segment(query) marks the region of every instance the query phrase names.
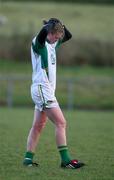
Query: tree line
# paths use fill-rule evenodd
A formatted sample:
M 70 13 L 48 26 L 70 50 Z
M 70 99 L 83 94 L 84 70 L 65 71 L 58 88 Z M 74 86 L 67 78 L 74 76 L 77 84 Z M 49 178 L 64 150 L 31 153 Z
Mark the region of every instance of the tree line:
M 71 3 L 71 2 L 74 3 L 90 3 L 105 4 L 114 4 L 114 0 L 44 0 L 43 2 L 63 2 L 68 3 L 66 2 Z M 15 2 L 31 2 L 31 0 L 13 0 Z M 1 0 L 1 2 L 7 2 L 12 1 L 12 0 Z M 32 0 L 33 3 L 33 1 L 36 2 L 41 2 L 43 1 L 41 0 Z
M 97 39 L 93 39 L 89 38 L 91 39 L 73 39 L 69 41 L 69 43 L 64 44 L 59 50 L 57 54 L 58 56 L 58 64 L 63 65 L 68 65 L 66 66 L 73 65 L 82 65 L 87 64 L 85 65 L 100 66 L 107 66 L 111 67 L 114 66 L 114 42 L 106 41 L 105 42 L 101 40 Z M 0 55 L 1 59 L 6 59 L 20 61 L 30 61 L 30 52 L 32 37 L 33 39 L 32 34 L 25 34 L 27 35 L 21 34 L 14 34 L 10 37 L 0 36 Z

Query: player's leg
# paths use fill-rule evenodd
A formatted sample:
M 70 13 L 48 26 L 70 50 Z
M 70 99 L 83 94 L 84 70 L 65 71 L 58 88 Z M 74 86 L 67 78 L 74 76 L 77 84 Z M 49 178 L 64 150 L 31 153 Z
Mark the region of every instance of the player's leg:
M 31 165 L 35 151 L 36 147 L 38 144 L 40 135 L 42 131 L 45 126 L 46 122 L 46 116 L 45 112 L 41 111 L 40 111 L 37 109 L 35 109 L 34 114 L 34 118 L 33 122 L 32 127 L 30 130 L 27 141 L 27 151 L 25 157 L 24 164 L 26 165 L 30 164 Z
M 61 167 L 65 167 L 74 169 L 82 167 L 85 164 L 83 163 L 78 161 L 74 159 L 73 161 L 69 153 L 69 151 L 67 146 L 66 133 L 66 121 L 62 112 L 59 106 L 57 107 L 49 108 L 45 109 L 45 111 L 47 115 L 55 125 L 55 129 L 56 141 L 57 146 L 60 153 L 61 159 Z
M 59 149 L 62 160 L 63 161 L 66 163 L 70 161 L 71 160 L 70 153 L 69 155 L 66 139 L 66 121 L 62 112 L 59 106 L 57 107 L 49 108 L 45 109 L 45 111 L 50 120 L 55 124 L 55 130 L 56 142 L 58 149 Z
M 45 109 L 46 114 L 51 121 L 55 124 L 55 128 L 56 142 L 57 146 L 66 145 L 66 121 L 60 108 L 58 107 L 52 107 L 54 108 L 49 108 Z
M 27 141 L 27 151 L 35 152 L 36 147 L 38 143 L 41 132 L 45 126 L 46 122 L 46 117 L 47 119 L 45 112 L 41 111 L 40 111 L 37 109 L 35 109 L 34 114 L 34 118 L 33 122 L 32 127 L 30 130 L 29 135 Z

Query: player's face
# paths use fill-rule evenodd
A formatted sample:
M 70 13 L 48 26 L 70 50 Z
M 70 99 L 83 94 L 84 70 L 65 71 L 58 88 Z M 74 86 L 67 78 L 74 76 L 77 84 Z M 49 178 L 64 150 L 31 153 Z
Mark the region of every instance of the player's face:
M 56 33 L 52 34 L 54 33 L 49 33 L 47 37 L 47 38 L 51 44 L 56 42 L 58 40 L 62 38 L 63 37 L 63 33 L 57 32 L 59 33 Z

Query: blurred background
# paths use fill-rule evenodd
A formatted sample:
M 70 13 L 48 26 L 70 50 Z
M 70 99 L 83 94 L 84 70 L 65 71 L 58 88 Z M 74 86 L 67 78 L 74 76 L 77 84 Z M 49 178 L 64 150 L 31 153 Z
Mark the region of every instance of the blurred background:
M 74 180 L 74 176 L 76 180 L 114 180 L 114 149 L 113 151 L 114 143 L 114 0 L 39 0 L 0 0 L 0 154 L 0 180 L 34 180 L 38 179 L 47 180 Z M 81 160 L 88 165 L 81 171 L 68 171 L 60 170 L 59 164 L 60 162 L 55 143 L 54 132 L 54 128 L 49 120 L 46 127 L 41 137 L 41 143 L 36 150 L 35 161 L 42 165 L 37 170 L 33 168 L 23 168 L 22 163 L 26 147 L 26 139 L 32 122 L 34 105 L 31 98 L 30 91 L 32 72 L 30 49 L 33 37 L 39 32 L 42 27 L 42 21 L 52 17 L 59 18 L 66 26 L 73 35 L 72 39 L 62 45 L 58 51 L 57 65 L 57 88 L 56 95 L 62 109 L 68 122 L 67 130 L 68 134 L 68 144 L 71 156 Z
M 60 103 L 62 108 L 73 109 L 77 108 L 82 109 L 93 109 L 114 110 L 114 37 L 114 0 L 67 0 L 63 1 L 59 0 L 42 1 L 38 0 L 35 1 L 23 0 L 18 1 L 2 0 L 0 2 L 0 106 L 17 107 L 33 107 L 33 103 L 30 96 L 30 90 L 32 70 L 31 65 L 30 48 L 32 39 L 41 29 L 43 20 L 53 17 L 59 18 L 66 26 L 72 34 L 73 39 L 62 45 L 58 52 L 57 85 L 57 91 L 56 95 Z

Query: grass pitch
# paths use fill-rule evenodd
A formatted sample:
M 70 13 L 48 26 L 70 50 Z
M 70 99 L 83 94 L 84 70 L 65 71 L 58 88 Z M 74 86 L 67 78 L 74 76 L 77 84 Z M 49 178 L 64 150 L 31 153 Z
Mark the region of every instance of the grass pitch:
M 1 158 L 0 165 L 0 180 L 34 180 L 38 179 L 47 180 L 69 180 L 67 179 L 74 180 L 112 180 L 114 176 L 114 152 L 113 148 L 114 142 L 114 112 L 110 111 L 105 112 L 101 111 L 64 111 L 64 113 L 68 123 L 67 131 L 68 137 L 68 145 L 70 150 L 73 157 L 83 160 L 87 164 L 84 168 L 77 170 L 64 170 L 59 167 L 60 159 L 59 154 L 56 148 L 55 140 L 54 135 L 54 128 L 53 124 L 48 120 L 47 125 L 44 130 L 40 140 L 39 148 L 37 148 L 36 153 L 35 160 L 40 163 L 40 168 L 27 168 L 23 167 L 22 163 L 26 145 L 26 140 L 29 130 L 31 126 L 33 114 L 33 109 L 28 109 L 16 108 L 12 109 L 2 108 L 0 110 L 0 158 Z

